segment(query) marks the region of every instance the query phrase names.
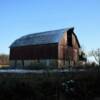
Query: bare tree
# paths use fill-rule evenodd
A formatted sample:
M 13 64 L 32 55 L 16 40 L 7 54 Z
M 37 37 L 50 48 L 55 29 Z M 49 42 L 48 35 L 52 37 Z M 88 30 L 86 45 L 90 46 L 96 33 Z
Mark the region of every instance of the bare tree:
M 98 50 L 92 50 L 90 54 L 92 56 L 93 56 L 99 65 L 100 67 L 100 48 L 96 49 Z
M 9 64 L 9 56 L 5 54 L 0 54 L 0 64 L 2 65 Z

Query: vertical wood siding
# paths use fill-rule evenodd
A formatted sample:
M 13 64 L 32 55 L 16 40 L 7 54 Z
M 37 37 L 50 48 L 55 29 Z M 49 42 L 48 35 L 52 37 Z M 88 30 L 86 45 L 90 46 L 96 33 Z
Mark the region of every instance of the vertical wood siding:
M 17 59 L 21 60 L 19 59 L 27 59 L 25 60 L 32 59 L 57 59 L 58 57 L 58 44 L 47 44 L 45 45 L 40 45 L 28 46 L 18 47 L 10 49 L 10 60 L 14 59 L 18 60 Z

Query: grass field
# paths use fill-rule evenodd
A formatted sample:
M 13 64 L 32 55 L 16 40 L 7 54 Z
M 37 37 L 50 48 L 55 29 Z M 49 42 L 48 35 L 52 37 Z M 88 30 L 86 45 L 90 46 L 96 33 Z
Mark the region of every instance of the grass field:
M 0 68 L 8 68 L 10 66 L 8 65 L 0 65 Z
M 0 73 L 0 100 L 67 100 L 72 100 L 72 97 L 74 98 L 73 100 L 77 100 L 78 97 L 78 100 L 91 100 L 95 97 L 100 95 L 100 73 L 95 71 L 83 72 L 85 71 L 77 72 L 62 72 L 64 71 L 58 72 L 52 72 L 54 73 L 47 71 L 49 72 L 41 73 L 26 73 L 4 72 Z M 70 80 L 74 80 L 74 83 L 67 84 Z M 64 84 L 66 85 L 63 85 Z

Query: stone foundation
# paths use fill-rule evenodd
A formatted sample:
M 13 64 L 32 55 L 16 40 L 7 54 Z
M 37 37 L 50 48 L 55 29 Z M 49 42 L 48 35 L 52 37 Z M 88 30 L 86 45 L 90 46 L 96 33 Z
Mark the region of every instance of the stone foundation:
M 69 62 L 68 61 L 60 60 L 53 59 L 51 60 L 47 59 L 49 60 L 11 60 L 10 62 L 10 66 L 17 68 L 25 69 L 26 68 L 30 68 L 28 69 L 32 68 L 33 68 L 33 69 L 37 67 L 42 69 L 43 68 L 68 68 L 69 66 Z M 70 61 L 70 66 L 73 66 L 74 62 L 73 64 L 73 61 Z
M 58 64 L 58 61 L 54 59 L 50 60 L 49 59 L 47 60 L 11 60 L 10 62 L 10 66 L 17 68 L 24 68 L 22 69 L 27 68 L 31 68 L 29 67 L 33 68 L 31 67 L 35 68 L 33 67 L 38 67 L 38 66 L 42 68 L 43 65 L 43 69 L 45 67 L 51 68 L 49 67 L 54 68 L 52 67 L 57 68 Z

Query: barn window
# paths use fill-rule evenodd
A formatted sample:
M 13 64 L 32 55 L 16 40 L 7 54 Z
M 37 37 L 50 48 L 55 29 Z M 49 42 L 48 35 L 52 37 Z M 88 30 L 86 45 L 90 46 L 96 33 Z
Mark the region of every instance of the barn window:
M 72 33 L 68 32 L 67 37 L 67 44 L 68 46 L 72 47 Z

